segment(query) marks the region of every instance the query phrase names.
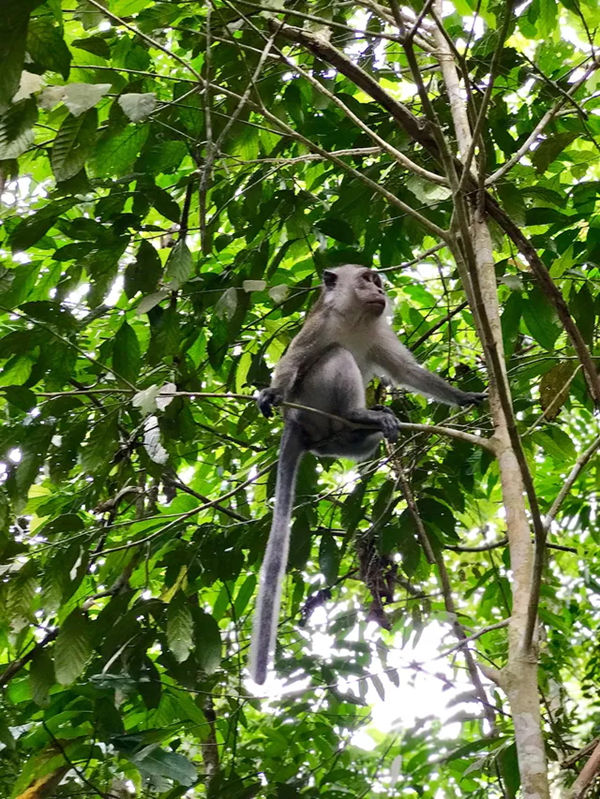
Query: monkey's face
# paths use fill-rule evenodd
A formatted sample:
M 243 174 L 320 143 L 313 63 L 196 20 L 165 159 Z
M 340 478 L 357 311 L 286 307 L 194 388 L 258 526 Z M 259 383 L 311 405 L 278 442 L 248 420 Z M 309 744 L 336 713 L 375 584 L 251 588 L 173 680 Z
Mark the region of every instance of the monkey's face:
M 383 289 L 381 279 L 376 271 L 357 265 L 346 265 L 332 270 L 325 270 L 323 277 L 326 303 L 344 315 L 353 315 L 357 317 L 380 317 L 387 308 L 387 297 Z

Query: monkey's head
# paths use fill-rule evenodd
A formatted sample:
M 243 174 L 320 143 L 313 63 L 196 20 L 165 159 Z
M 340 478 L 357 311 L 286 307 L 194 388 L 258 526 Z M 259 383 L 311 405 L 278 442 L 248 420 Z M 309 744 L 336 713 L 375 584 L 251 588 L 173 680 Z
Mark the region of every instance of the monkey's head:
M 348 264 L 343 266 L 331 269 L 326 269 L 323 273 L 323 290 L 322 299 L 325 305 L 330 307 L 344 316 L 355 315 L 357 319 L 368 317 L 376 318 L 382 315 L 387 308 L 388 300 L 382 286 L 381 278 L 376 271 L 359 265 Z

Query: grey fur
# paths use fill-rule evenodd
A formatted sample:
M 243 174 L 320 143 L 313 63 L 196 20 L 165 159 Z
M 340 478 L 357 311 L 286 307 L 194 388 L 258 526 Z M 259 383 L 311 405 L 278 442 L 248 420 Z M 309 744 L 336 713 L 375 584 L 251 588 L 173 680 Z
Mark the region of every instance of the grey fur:
M 266 417 L 272 415 L 272 406 L 288 401 L 315 408 L 359 424 L 370 425 L 371 429 L 354 429 L 320 414 L 286 408 L 277 475 L 273 520 L 260 576 L 258 600 L 254 618 L 249 664 L 252 677 L 259 684 L 264 683 L 275 645 L 282 586 L 288 557 L 290 524 L 297 469 L 304 452 L 310 451 L 322 456 L 364 459 L 373 454 L 383 436 L 394 442 L 398 434 L 397 420 L 391 412 L 384 410 L 368 410 L 365 406 L 365 386 L 375 374 L 448 404 L 463 405 L 482 401 L 486 395 L 461 391 L 419 365 L 410 352 L 399 341 L 386 319 L 388 302 L 377 273 L 364 267 L 348 265 L 326 272 L 321 296 L 303 326 L 276 367 L 271 386 L 261 392 L 257 404 Z

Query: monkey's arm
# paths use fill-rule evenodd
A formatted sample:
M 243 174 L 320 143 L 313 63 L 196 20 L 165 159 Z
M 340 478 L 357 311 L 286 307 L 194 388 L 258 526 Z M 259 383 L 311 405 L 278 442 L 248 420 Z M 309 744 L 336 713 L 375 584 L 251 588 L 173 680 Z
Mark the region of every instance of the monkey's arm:
M 278 362 L 275 368 L 270 386 L 260 392 L 257 402 L 260 411 L 268 418 L 272 416 L 272 408 L 287 400 L 290 401 L 294 399 L 298 389 L 306 375 L 311 369 L 335 344 L 324 335 L 315 340 L 314 326 L 307 323 Z
M 465 405 L 482 402 L 486 397 L 486 393 L 470 392 L 464 392 L 452 386 L 436 374 L 431 372 L 420 366 L 414 357 L 407 348 L 403 346 L 391 329 L 387 329 L 379 342 L 374 344 L 369 353 L 375 365 L 395 383 L 409 388 L 447 404 L 456 405 Z

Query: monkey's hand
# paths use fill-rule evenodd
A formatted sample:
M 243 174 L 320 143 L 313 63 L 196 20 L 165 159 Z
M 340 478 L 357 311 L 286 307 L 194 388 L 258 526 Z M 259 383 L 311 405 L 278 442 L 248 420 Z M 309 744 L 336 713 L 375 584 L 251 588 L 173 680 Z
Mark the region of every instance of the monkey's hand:
M 382 433 L 386 439 L 393 443 L 397 442 L 399 429 L 399 422 L 392 410 L 386 406 L 376 405 L 371 408 L 371 411 L 376 413 L 378 417 L 377 421 L 380 424 Z
M 462 396 L 458 400 L 458 404 L 461 406 L 472 405 L 470 404 L 478 405 L 487 399 L 488 396 L 487 393 L 473 392 L 462 392 Z
M 281 391 L 275 388 L 270 387 L 261 390 L 257 399 L 257 405 L 260 411 L 266 418 L 270 418 L 273 414 L 272 408 L 281 404 L 283 400 L 283 395 Z

